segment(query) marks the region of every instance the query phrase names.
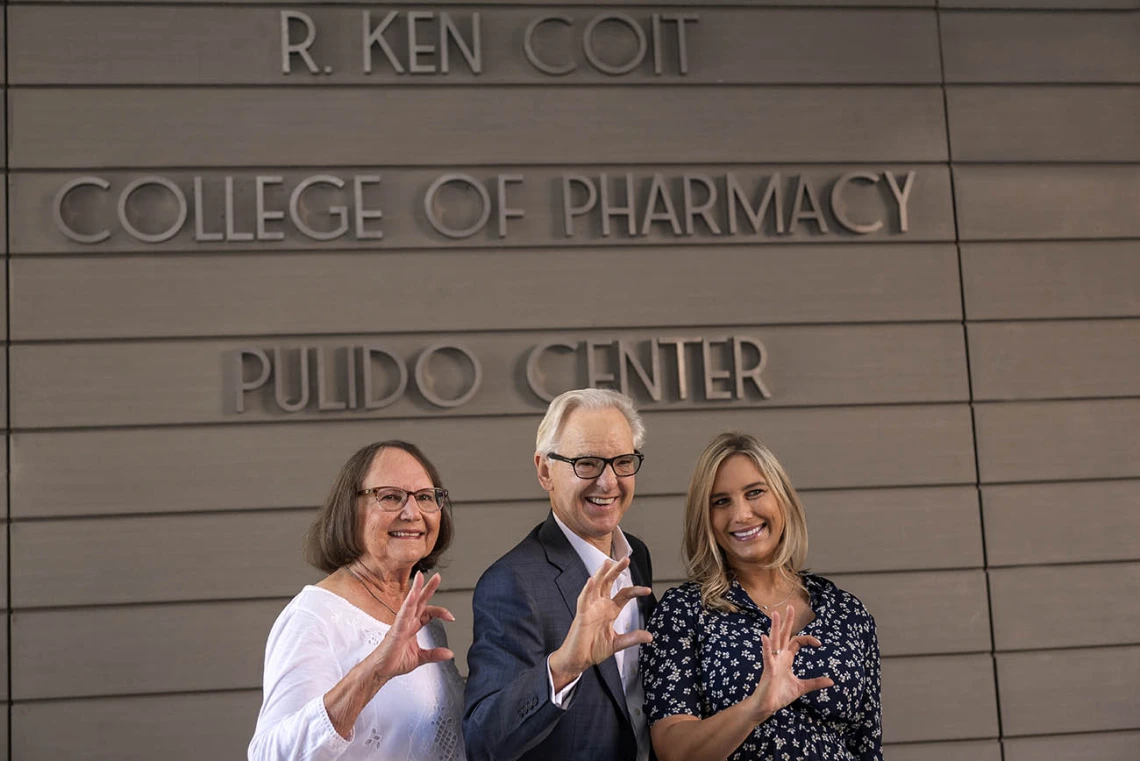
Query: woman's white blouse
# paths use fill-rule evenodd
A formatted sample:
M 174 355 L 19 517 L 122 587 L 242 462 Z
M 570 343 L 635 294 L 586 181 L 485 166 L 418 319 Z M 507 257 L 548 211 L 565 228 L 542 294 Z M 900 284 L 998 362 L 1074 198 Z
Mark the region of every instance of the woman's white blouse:
M 426 665 L 386 683 L 359 715 L 349 740 L 342 739 L 333 728 L 324 705 L 323 695 L 378 646 L 389 627 L 330 591 L 307 585 L 282 611 L 271 630 L 266 648 L 263 684 L 263 702 L 248 753 L 249 761 L 359 761 L 363 760 L 464 761 L 461 722 L 464 686 L 453 661 Z M 420 630 L 417 640 L 423 648 L 446 646 L 446 634 L 437 620 Z

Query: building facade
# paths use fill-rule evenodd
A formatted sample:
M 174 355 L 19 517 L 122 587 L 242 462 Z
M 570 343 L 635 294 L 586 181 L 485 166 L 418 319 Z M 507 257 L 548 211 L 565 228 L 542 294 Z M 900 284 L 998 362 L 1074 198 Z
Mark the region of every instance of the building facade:
M 1138 0 L 811 0 L 570 4 L 481 1 L 280 5 L 264 2 L 98 2 L 9 2 L 5 7 L 5 318 L 6 598 L 3 753 L 15 761 L 242 758 L 257 715 L 265 634 L 286 600 L 318 575 L 300 560 L 300 538 L 342 461 L 359 446 L 384 437 L 413 439 L 437 462 L 454 497 L 457 538 L 442 571 L 453 646 L 464 671 L 472 589 L 482 570 L 545 515 L 531 463 L 535 427 L 550 395 L 584 384 L 624 388 L 641 404 L 648 428 L 647 459 L 626 524 L 653 548 L 659 592 L 685 578 L 679 552 L 682 498 L 696 453 L 721 429 L 755 432 L 781 457 L 804 496 L 811 533 L 810 565 L 861 596 L 877 619 L 883 653 L 885 738 L 890 761 L 1134 761 L 1140 744 L 1140 61 Z

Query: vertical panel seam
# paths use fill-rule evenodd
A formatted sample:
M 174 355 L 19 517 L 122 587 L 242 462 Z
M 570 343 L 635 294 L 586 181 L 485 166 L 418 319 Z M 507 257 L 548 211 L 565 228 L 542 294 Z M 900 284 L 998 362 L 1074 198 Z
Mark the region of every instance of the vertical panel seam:
M 8 83 L 9 68 L 8 63 L 8 0 L 3 3 L 3 101 L 5 120 L 3 127 L 3 155 L 5 159 L 5 171 L 3 175 L 3 220 L 5 224 L 5 254 L 3 261 L 5 292 L 5 333 L 3 347 L 5 379 L 3 386 L 5 410 L 5 481 L 5 503 L 7 507 L 5 521 L 5 592 L 8 602 L 5 623 L 8 640 L 5 655 L 8 666 L 7 682 L 8 698 L 5 714 L 8 730 L 5 759 L 11 759 L 11 676 L 11 433 L 11 225 L 9 221 L 8 208 L 11 204 L 11 195 L 8 191 L 9 124 Z
M 8 0 L 4 0 L 4 24 L 3 47 L 4 82 L 3 91 L 5 120 L 4 129 L 4 202 L 5 252 L 4 261 L 5 283 L 5 367 L 4 390 L 5 420 L 5 498 L 6 509 L 4 538 L 6 551 L 5 562 L 5 591 L 7 603 L 5 617 L 7 641 L 4 655 L 7 665 L 7 701 L 5 715 L 7 730 L 5 759 L 12 759 L 13 733 L 12 708 L 12 596 L 11 581 L 12 575 L 11 516 L 11 358 L 10 354 L 11 334 L 11 275 L 10 271 L 11 229 L 9 212 L 10 196 L 8 179 L 9 173 L 9 137 L 10 109 L 7 78 L 10 72 L 8 56 L 9 6 Z
M 937 0 L 934 9 L 938 42 L 938 49 L 951 205 L 957 255 L 962 332 L 975 470 L 975 486 L 978 505 L 979 524 L 991 649 L 990 653 L 994 692 L 998 739 L 999 757 L 1005 761 L 999 677 L 996 659 L 996 649 L 991 582 L 985 529 L 984 500 L 980 480 L 980 461 L 970 351 L 963 261 L 955 179 L 947 84 L 941 0 Z

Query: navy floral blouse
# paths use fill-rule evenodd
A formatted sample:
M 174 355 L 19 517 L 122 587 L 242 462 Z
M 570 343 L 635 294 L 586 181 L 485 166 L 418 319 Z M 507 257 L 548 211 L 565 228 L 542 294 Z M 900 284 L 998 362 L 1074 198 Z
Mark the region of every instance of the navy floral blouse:
M 803 647 L 796 656 L 794 672 L 803 679 L 829 675 L 835 685 L 803 696 L 758 725 L 744 743 L 729 757 L 729 761 L 771 760 L 776 761 L 882 761 L 879 651 L 874 620 L 861 602 L 820 575 L 802 574 L 816 618 L 799 633 L 813 635 L 822 642 L 822 648 Z M 650 725 L 666 717 L 683 713 L 704 719 L 743 700 L 753 692 L 763 673 L 760 635 L 769 633 L 771 621 L 735 581 L 725 596 L 740 609 L 734 614 L 703 608 L 698 585 L 692 581 L 668 591 L 659 602 L 648 627 L 654 642 L 640 647 L 640 664 L 645 690 L 645 706 Z

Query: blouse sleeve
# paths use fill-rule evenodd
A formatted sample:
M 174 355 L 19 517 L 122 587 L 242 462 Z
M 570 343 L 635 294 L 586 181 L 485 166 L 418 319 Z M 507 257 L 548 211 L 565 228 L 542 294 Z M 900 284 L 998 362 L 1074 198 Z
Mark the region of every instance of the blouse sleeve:
M 882 761 L 881 705 L 880 700 L 881 685 L 879 648 L 874 620 L 869 613 L 865 613 L 867 620 L 867 628 L 865 644 L 865 685 L 859 718 L 852 733 L 845 737 L 848 747 L 859 761 Z
M 323 625 L 315 616 L 303 611 L 285 610 L 274 625 L 267 643 L 263 682 L 263 702 L 254 736 L 248 748 L 248 761 L 335 761 L 349 748 L 352 738 L 345 740 L 334 729 L 324 704 L 324 694 L 343 677 Z
M 701 718 L 701 688 L 699 682 L 697 634 L 700 600 L 687 594 L 684 587 L 669 590 L 656 607 L 648 626 L 653 638 L 651 643 L 641 646 L 639 659 L 645 693 L 646 716 L 650 725 L 671 715 L 689 715 Z

